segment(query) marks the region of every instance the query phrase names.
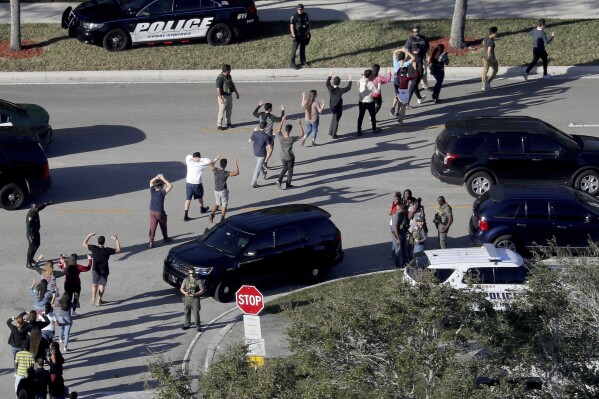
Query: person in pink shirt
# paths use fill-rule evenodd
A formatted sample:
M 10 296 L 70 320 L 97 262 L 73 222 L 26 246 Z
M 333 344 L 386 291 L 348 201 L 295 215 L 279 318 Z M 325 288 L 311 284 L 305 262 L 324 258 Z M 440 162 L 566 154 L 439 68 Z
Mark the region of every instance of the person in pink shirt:
M 403 66 L 398 77 L 398 91 L 397 96 L 400 104 L 398 120 L 399 124 L 403 124 L 406 108 L 409 102 L 409 90 L 408 86 L 411 81 L 419 78 L 420 76 L 415 62 L 413 61 L 412 63 L 414 74 L 408 77 L 408 68 Z
M 387 77 L 379 75 L 380 65 L 374 64 L 371 69 L 372 71 L 371 79 L 376 87 L 380 87 L 380 85 L 386 84 L 390 82 L 392 78 L 392 74 L 387 67 Z M 372 94 L 373 99 L 375 104 L 375 114 L 378 113 L 382 105 L 382 96 L 380 91 Z

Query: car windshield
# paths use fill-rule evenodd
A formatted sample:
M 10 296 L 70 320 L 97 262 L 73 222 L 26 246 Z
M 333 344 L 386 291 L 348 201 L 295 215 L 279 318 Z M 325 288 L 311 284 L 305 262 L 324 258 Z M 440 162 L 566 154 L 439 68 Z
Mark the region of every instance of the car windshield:
M 247 245 L 251 239 L 252 236 L 231 226 L 226 223 L 213 229 L 199 239 L 200 242 L 229 256 L 234 256 L 240 253 Z
M 128 11 L 132 11 L 136 12 L 140 10 L 155 0 L 115 0 L 121 7 L 123 10 Z
M 22 114 L 26 114 L 26 110 L 11 102 L 4 100 L 0 100 L 0 107 L 3 108 L 8 109 L 14 112 L 16 112 Z
M 547 131 L 549 136 L 557 141 L 569 150 L 572 151 L 579 149 L 579 145 L 574 137 L 546 123 L 546 125 L 549 129 Z
M 575 191 L 574 195 L 576 199 L 588 208 L 594 209 L 595 211 L 599 211 L 599 201 L 597 198 L 586 193 L 581 191 Z

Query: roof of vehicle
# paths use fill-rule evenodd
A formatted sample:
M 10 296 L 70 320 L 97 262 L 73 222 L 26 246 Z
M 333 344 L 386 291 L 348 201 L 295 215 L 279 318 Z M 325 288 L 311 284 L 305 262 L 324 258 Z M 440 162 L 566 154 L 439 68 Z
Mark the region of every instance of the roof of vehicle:
M 33 142 L 37 143 L 38 139 L 35 133 L 26 128 L 21 127 L 9 126 L 0 126 L 0 141 L 8 141 L 15 142 L 13 141 L 29 142 Z
M 499 116 L 495 117 L 491 116 L 483 117 L 468 117 L 449 121 L 445 123 L 445 128 L 453 134 L 458 133 L 466 134 L 471 133 L 477 133 L 483 129 L 487 130 L 492 129 L 492 131 L 511 131 L 515 130 L 522 131 L 538 131 L 547 129 L 547 125 L 539 119 L 526 116 Z
M 576 189 L 563 185 L 535 183 L 510 183 L 512 184 L 496 185 L 491 187 L 490 192 L 491 199 L 495 202 L 499 202 L 508 199 L 546 199 L 550 198 L 555 199 L 571 199 Z
M 312 205 L 304 204 L 291 204 L 264 208 L 232 216 L 226 219 L 227 223 L 240 230 L 253 234 L 285 224 L 318 218 L 330 218 L 331 214 L 320 208 Z
M 484 244 L 484 246 L 468 248 L 459 248 L 428 250 L 424 251 L 428 259 L 430 264 L 429 268 L 442 268 L 467 269 L 474 266 L 479 267 L 518 267 L 523 265 L 523 258 L 517 253 L 505 248 L 496 248 L 491 244 Z

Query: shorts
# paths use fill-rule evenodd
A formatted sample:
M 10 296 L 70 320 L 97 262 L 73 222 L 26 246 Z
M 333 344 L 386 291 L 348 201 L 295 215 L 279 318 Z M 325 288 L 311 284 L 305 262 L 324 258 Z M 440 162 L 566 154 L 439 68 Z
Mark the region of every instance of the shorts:
M 101 275 L 96 272 L 97 271 L 92 270 L 92 283 L 96 285 L 100 285 L 105 286 L 107 285 L 107 281 L 108 275 Z
M 225 190 L 221 191 L 215 191 L 215 204 L 224 208 L 227 208 L 228 204 L 229 194 L 229 190 Z
M 398 97 L 399 101 L 403 104 L 408 104 L 409 102 L 409 90 L 407 89 L 399 89 L 398 92 Z
M 199 199 L 203 198 L 203 196 L 204 192 L 202 183 L 198 184 L 194 184 L 186 183 L 186 200 Z

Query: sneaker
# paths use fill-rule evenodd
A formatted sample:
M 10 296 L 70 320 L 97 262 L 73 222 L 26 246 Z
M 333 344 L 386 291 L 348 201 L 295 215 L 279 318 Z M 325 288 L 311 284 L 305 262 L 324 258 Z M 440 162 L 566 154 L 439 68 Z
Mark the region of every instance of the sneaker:
M 524 72 L 523 75 L 524 80 L 527 81 L 528 79 L 529 74 L 528 72 Z
M 209 221 L 212 225 L 214 219 L 214 215 L 212 212 L 209 216 Z
M 338 137 L 337 133 L 336 135 L 335 133 L 332 137 L 333 139 L 337 139 Z
M 397 117 L 397 119 L 400 115 L 398 111 L 396 114 L 395 112 L 395 117 Z M 411 109 L 411 108 L 412 107 L 408 108 Z
M 291 68 L 295 70 L 298 70 L 299 68 L 300 67 L 296 64 L 291 64 L 290 67 Z
M 68 350 L 66 346 L 64 346 L 63 349 L 62 353 L 64 353 L 68 352 Z
M 372 132 L 373 134 L 381 132 L 383 130 L 380 128 L 375 128 L 377 129 L 373 129 Z
M 426 98 L 426 95 L 422 95 L 420 99 L 418 99 L 418 104 L 422 104 Z
M 408 106 L 406 107 L 408 110 L 412 110 L 414 107 L 410 105 L 406 105 Z M 399 114 L 396 115 L 399 116 Z
M 290 185 L 292 184 L 287 184 L 286 187 L 286 189 L 291 189 L 295 187 L 296 186 Z
M 232 129 L 234 127 L 230 122 L 227 126 L 227 129 Z
M 205 206 L 207 207 L 201 207 L 201 213 L 204 214 L 208 212 L 209 211 L 209 207 Z
M 486 88 L 486 90 L 491 90 L 491 86 L 490 82 L 486 82 L 485 86 Z
M 190 326 L 188 325 L 184 325 L 180 328 L 183 330 L 186 330 L 190 328 Z
M 227 129 L 221 126 L 217 126 L 217 130 L 222 131 Z
M 357 133 L 358 138 L 360 136 L 362 136 L 362 132 L 360 131 L 358 132 Z
M 281 189 L 282 190 L 281 182 L 277 181 L 276 184 L 277 188 Z
M 263 177 L 266 181 L 267 177 L 267 173 L 266 169 L 263 169 L 262 172 Z
M 434 100 L 434 103 L 440 103 L 443 101 L 441 99 L 437 98 Z
M 252 185 L 253 188 L 257 188 L 261 187 L 257 184 Z
M 191 220 L 186 214 L 183 219 L 184 222 L 187 222 Z
M 71 312 L 71 316 L 77 316 L 77 314 L 75 310 L 72 310 Z
M 153 242 L 149 242 L 148 247 L 150 249 L 154 247 L 154 243 Z
M 390 114 L 392 118 L 395 114 L 395 108 L 391 108 L 390 110 Z
M 63 342 L 61 338 L 59 338 L 59 343 L 62 344 Z
M 162 243 L 168 243 L 172 241 L 173 240 L 169 237 L 164 237 L 162 241 L 164 242 Z
M 487 91 L 488 90 L 486 84 L 482 86 L 481 90 L 483 91 Z
M 423 84 L 422 87 L 422 89 L 429 89 L 429 86 L 427 84 Z
M 552 78 L 552 75 L 548 74 L 544 75 L 543 76 L 544 79 Z

